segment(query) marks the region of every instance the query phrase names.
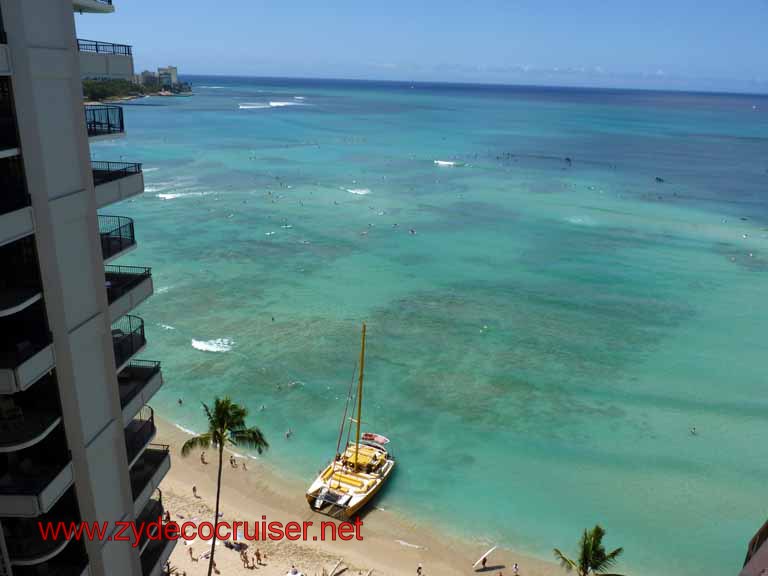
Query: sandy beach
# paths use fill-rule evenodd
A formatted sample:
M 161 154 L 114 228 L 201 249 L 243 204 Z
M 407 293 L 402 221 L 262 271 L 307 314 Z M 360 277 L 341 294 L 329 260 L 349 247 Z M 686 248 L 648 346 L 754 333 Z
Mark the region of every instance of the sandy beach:
M 219 544 L 215 557 L 218 570 L 223 575 L 258 573 L 267 576 L 285 575 L 294 564 L 299 571 L 309 576 L 331 570 L 341 558 L 342 562 L 337 571 L 346 568 L 346 574 L 369 574 L 386 575 L 415 574 L 418 565 L 422 563 L 424 574 L 465 575 L 476 573 L 471 565 L 489 547 L 487 542 L 467 542 L 442 534 L 439 528 L 420 525 L 388 511 L 373 509 L 363 518 L 362 541 L 319 541 L 319 524 L 329 518 L 309 511 L 303 495 L 306 487 L 294 479 L 279 475 L 265 462 L 247 458 L 247 470 L 242 470 L 242 458 L 235 469 L 225 460 L 223 470 L 221 520 L 231 522 L 235 520 L 252 522 L 266 516 L 267 520 L 285 523 L 311 521 L 315 524 L 308 531 L 308 541 L 247 542 L 249 558 L 258 549 L 266 557 L 265 564 L 254 569 L 244 567 L 238 553 Z M 215 452 L 206 452 L 207 465 L 201 463 L 199 452 L 182 459 L 179 448 L 189 436 L 170 422 L 157 418 L 158 433 L 155 442 L 171 445 L 172 467 L 161 485 L 164 505 L 174 521 L 211 521 L 214 514 L 216 482 Z M 519 574 L 526 576 L 549 576 L 563 573 L 553 564 L 501 549 L 492 553 L 484 574 L 513 574 L 512 567 L 515 562 L 519 564 Z M 170 561 L 177 574 L 200 575 L 207 572 L 207 561 L 199 557 L 209 550 L 210 542 L 197 541 L 189 545 L 179 540 Z M 193 496 L 193 485 L 197 490 L 198 497 Z

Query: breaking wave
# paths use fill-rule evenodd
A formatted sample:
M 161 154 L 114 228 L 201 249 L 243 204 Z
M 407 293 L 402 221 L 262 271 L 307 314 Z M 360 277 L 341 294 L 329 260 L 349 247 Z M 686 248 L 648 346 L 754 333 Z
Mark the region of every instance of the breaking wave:
M 231 350 L 234 345 L 234 340 L 227 338 L 221 338 L 205 341 L 203 341 L 192 339 L 191 342 L 192 347 L 199 351 L 212 352 L 227 352 Z

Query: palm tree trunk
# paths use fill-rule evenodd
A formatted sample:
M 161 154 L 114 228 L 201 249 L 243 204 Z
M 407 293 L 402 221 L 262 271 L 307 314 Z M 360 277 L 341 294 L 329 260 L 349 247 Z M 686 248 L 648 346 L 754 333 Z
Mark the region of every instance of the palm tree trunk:
M 209 566 L 208 571 L 208 576 L 212 576 L 214 563 L 214 558 L 216 543 L 216 527 L 219 516 L 219 510 L 221 486 L 223 455 L 224 442 L 220 442 L 219 445 L 218 471 L 217 482 L 217 486 L 214 523 L 214 532 L 212 540 Z

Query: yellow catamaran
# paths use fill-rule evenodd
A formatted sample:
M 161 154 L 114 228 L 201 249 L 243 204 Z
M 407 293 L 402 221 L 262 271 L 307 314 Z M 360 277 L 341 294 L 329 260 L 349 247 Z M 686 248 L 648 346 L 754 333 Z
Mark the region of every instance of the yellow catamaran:
M 349 393 L 337 445 L 336 454 L 332 462 L 322 471 L 306 493 L 307 501 L 312 509 L 339 518 L 351 518 L 370 502 L 392 473 L 395 465 L 395 459 L 386 447 L 390 440 L 382 435 L 371 433 L 361 433 L 361 418 L 365 353 L 366 325 L 363 323 L 359 375 L 355 413 L 347 420 L 346 416 L 351 398 Z M 345 451 L 339 451 L 346 426 L 347 438 Z M 356 424 L 356 437 L 354 441 L 349 441 L 352 423 Z

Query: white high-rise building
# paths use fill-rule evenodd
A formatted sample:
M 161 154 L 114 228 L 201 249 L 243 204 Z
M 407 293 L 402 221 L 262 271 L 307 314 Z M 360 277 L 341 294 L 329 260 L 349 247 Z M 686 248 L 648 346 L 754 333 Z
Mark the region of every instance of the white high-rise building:
M 118 541 L 42 541 L 38 521 L 109 522 L 109 532 L 114 533 L 116 521 L 156 519 L 163 511 L 158 486 L 171 465 L 167 446 L 152 444 L 156 429 L 151 408 L 145 404 L 163 383 L 159 362 L 137 358 L 146 344 L 143 320 L 130 312 L 153 292 L 151 269 L 113 265 L 112 261 L 136 246 L 133 220 L 117 215 L 101 215 L 96 211 L 143 192 L 144 182 L 140 163 L 90 161 L 89 140 L 123 136 L 123 110 L 118 106 L 83 106 L 81 78 L 88 75 L 115 77 L 134 72 L 130 47 L 104 48 L 108 43 L 79 42 L 76 37 L 74 12 L 89 13 L 88 18 L 110 17 L 113 0 L 0 0 L 0 576 L 161 575 L 175 542 L 143 540 L 138 547 Z

